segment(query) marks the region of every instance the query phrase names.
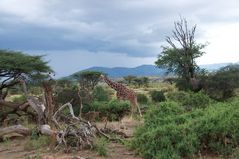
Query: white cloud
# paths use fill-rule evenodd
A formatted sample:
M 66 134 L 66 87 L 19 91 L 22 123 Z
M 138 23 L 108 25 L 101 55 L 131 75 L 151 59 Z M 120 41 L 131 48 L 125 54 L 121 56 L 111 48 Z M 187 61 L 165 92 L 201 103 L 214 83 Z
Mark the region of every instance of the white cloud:
M 226 24 L 222 23 L 218 23 L 211 25 L 207 26 L 207 29 L 204 36 L 203 35 L 203 39 L 208 39 L 206 40 L 210 43 L 209 44 L 205 49 L 206 54 L 204 55 L 199 59 L 198 58 L 198 63 L 203 64 L 215 63 L 215 60 L 217 63 L 230 62 L 238 62 L 239 60 L 239 49 L 238 45 L 239 29 L 238 31 L 239 26 L 239 22 L 235 22 L 237 23 L 232 23 Z

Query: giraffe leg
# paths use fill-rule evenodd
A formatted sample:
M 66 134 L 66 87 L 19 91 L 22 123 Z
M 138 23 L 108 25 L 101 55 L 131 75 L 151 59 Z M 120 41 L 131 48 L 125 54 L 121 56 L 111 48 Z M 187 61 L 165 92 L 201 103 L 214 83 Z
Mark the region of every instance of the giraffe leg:
M 137 107 L 136 110 L 137 108 L 141 118 L 142 116 L 141 111 L 139 106 L 137 102 L 137 98 L 134 98 L 135 107 Z
M 134 107 L 131 103 L 131 114 L 130 119 L 134 118 L 133 117 Z

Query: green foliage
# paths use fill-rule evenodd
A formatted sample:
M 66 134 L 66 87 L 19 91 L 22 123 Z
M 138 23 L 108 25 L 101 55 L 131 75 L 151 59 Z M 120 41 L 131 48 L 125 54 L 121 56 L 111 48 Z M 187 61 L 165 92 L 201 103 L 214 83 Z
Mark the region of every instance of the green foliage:
M 239 65 L 230 65 L 222 68 L 214 74 L 211 74 L 206 78 L 205 85 L 204 89 L 209 96 L 217 100 L 225 100 L 231 97 L 233 97 L 235 90 L 235 89 L 239 88 Z
M 163 92 L 162 91 L 158 91 L 154 90 L 155 91 L 151 91 L 150 94 L 151 98 L 153 102 L 162 102 L 166 100 L 166 97 L 165 97 Z
M 186 79 L 182 78 L 179 78 L 175 80 L 176 86 L 179 90 L 186 91 L 192 90 L 190 82 L 189 83 Z
M 117 100 L 115 99 L 110 100 L 112 101 L 107 102 L 103 102 L 95 101 L 93 102 L 91 108 L 90 106 L 91 111 L 96 111 L 100 112 L 100 116 L 105 117 L 106 117 L 110 120 L 120 120 L 123 116 L 129 112 L 130 104 L 128 102 L 124 101 Z
M 206 95 L 202 92 L 200 92 L 196 93 L 192 92 L 189 94 L 189 98 L 186 99 L 182 104 L 187 108 L 206 108 L 212 101 L 209 96 Z
M 167 36 L 166 41 L 170 46 L 170 47 L 166 46 L 163 47 L 163 51 L 158 56 L 158 60 L 154 63 L 160 68 L 166 68 L 168 71 L 168 73 L 173 73 L 177 75 L 181 78 L 185 80 L 189 83 L 191 78 L 195 76 L 199 70 L 200 70 L 195 61 L 195 59 L 203 55 L 205 53 L 201 51 L 205 46 L 206 45 L 198 44 L 196 42 L 194 36 L 196 26 L 194 26 L 190 30 L 187 25 L 187 21 L 184 19 L 180 19 L 180 21 L 175 22 L 175 29 L 173 30 L 173 34 L 172 38 L 168 37 Z
M 149 78 L 147 77 L 140 77 L 133 79 L 134 86 L 135 85 L 139 87 L 144 86 L 146 86 L 147 87 L 149 83 Z
M 47 74 L 53 72 L 51 68 L 46 64 L 49 63 L 42 60 L 43 56 L 33 56 L 14 51 L 6 50 L 0 50 L 0 81 L 3 82 L 0 86 L 1 91 L 4 88 L 10 87 L 16 84 L 18 84 L 17 83 L 16 79 L 23 75 L 24 75 L 25 78 L 30 79 L 34 78 L 35 77 L 40 77 L 44 78 L 48 76 L 50 74 Z M 9 79 L 5 80 L 6 76 Z
M 72 86 L 73 82 L 65 78 L 63 78 L 58 80 L 57 79 L 56 84 L 57 86 L 63 88 L 69 88 L 73 86 L 73 84 Z
M 40 136 L 40 137 L 36 139 L 32 139 L 28 138 L 24 146 L 24 150 L 33 150 L 40 149 L 40 148 L 48 146 L 50 144 L 50 140 L 48 136 Z
M 30 138 L 32 140 L 36 140 L 40 137 L 39 134 L 38 129 L 35 127 L 34 129 L 33 127 Z
M 206 108 L 212 101 L 209 96 L 208 96 L 202 92 L 196 92 L 198 93 L 191 92 L 177 91 L 179 92 L 174 92 L 168 93 L 167 97 L 168 97 L 169 100 L 174 101 L 179 103 L 188 110 L 190 110 L 194 108 Z
M 143 104 L 147 104 L 148 102 L 148 97 L 144 94 L 140 94 L 142 93 L 138 94 L 137 95 L 137 99 L 138 103 Z
M 12 102 L 21 103 L 26 101 L 26 97 L 22 95 L 15 95 L 17 96 L 13 96 L 12 101 Z
M 237 148 L 234 152 L 232 156 L 233 159 L 239 159 L 239 149 Z
M 92 91 L 98 83 L 100 80 L 100 76 L 102 73 L 103 72 L 93 71 L 83 71 L 85 72 L 80 72 L 73 75 L 74 78 L 78 81 L 79 81 L 81 88 L 86 89 L 90 91 Z
M 106 90 L 101 86 L 97 86 L 93 91 L 93 96 L 94 100 L 99 101 L 108 101 L 109 99 L 109 92 Z
M 56 94 L 55 98 L 56 102 L 60 104 L 61 105 L 65 104 L 65 103 L 69 102 L 73 99 L 74 100 L 70 103 L 74 106 L 73 107 L 75 114 L 79 114 L 80 110 L 80 106 L 81 102 L 79 97 L 78 95 L 78 91 L 79 90 L 70 88 L 66 88 L 62 90 Z M 82 103 L 85 104 L 87 103 Z
M 133 83 L 133 81 L 138 77 L 130 75 L 128 76 L 123 77 L 124 81 L 127 81 L 125 82 L 129 85 Z
M 0 139 L 0 143 L 4 145 L 4 147 L 8 149 L 11 148 L 12 142 L 9 138 L 5 137 L 1 138 Z
M 70 101 L 72 100 L 70 99 L 78 99 L 78 91 L 73 89 L 67 88 L 63 90 L 56 95 L 56 99 L 57 103 L 64 104 Z M 75 102 L 74 104 L 76 104 Z
M 132 140 L 131 145 L 139 153 L 146 158 L 158 158 L 162 159 L 175 158 L 192 158 L 200 152 L 206 151 L 217 154 L 228 155 L 232 154 L 234 149 L 236 148 L 239 143 L 239 137 L 238 133 L 239 129 L 239 123 L 237 122 L 239 119 L 238 112 L 239 114 L 239 106 L 238 108 L 239 100 L 229 103 L 216 103 L 204 109 L 196 109 L 190 112 L 185 111 L 180 105 L 174 102 L 164 102 L 157 106 L 151 106 L 145 116 L 145 123 L 137 129 Z
M 105 138 L 101 137 L 103 138 L 96 138 L 95 142 L 94 140 L 93 148 L 98 154 L 99 155 L 105 157 L 106 157 L 108 152 L 107 148 L 109 141 Z
M 176 103 L 181 103 L 181 104 L 185 102 L 186 100 L 190 100 L 190 94 L 188 92 L 182 91 L 177 91 L 175 92 L 171 92 L 167 94 L 167 98 L 171 101 L 178 102 Z
M 139 87 L 144 86 L 146 86 L 147 87 L 149 83 L 149 78 L 147 77 L 142 77 L 132 76 L 131 75 L 123 77 L 125 82 L 127 83 L 125 84 L 131 85 L 129 84 L 134 84 L 134 85 Z

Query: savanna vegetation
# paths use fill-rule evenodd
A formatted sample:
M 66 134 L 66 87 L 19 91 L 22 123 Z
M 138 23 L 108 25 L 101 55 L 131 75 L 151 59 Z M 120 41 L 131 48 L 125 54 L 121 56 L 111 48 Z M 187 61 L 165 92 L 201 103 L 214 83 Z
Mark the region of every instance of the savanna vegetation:
M 120 125 L 125 117 L 129 116 L 131 109 L 131 105 L 129 101 L 120 100 L 116 98 L 115 91 L 104 82 L 101 77 L 104 72 L 90 71 L 76 73 L 70 78 L 54 79 L 53 70 L 48 66 L 48 62 L 44 60 L 42 56 L 33 56 L 18 52 L 0 49 L 0 148 L 9 146 L 16 136 L 24 139 L 24 150 L 37 152 L 35 158 L 42 156 L 41 154 L 62 150 L 75 153 L 79 150 L 90 149 L 95 151 L 97 155 L 112 158 L 109 146 L 116 143 L 132 149 L 139 157 L 160 159 L 179 158 L 198 158 L 209 155 L 225 158 L 239 158 L 239 152 L 238 148 L 239 140 L 239 65 L 230 65 L 213 72 L 200 69 L 194 60 L 204 54 L 202 50 L 206 45 L 197 43 L 195 37 L 196 25 L 190 29 L 185 19 L 180 19 L 175 25 L 172 37 L 165 38 L 168 45 L 164 47 L 156 62 L 157 66 L 168 70 L 169 76 L 161 77 L 157 80 L 147 77 L 126 76 L 120 79 L 112 79 L 136 92 L 138 104 L 143 113 L 143 119 L 136 113 L 128 122 L 138 122 L 133 126 Z M 118 129 L 110 127 L 113 122 L 119 125 Z

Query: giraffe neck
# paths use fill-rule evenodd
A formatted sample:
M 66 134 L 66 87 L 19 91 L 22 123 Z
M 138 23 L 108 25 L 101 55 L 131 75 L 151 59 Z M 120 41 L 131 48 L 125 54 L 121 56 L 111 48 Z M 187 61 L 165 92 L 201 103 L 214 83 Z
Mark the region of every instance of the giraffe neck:
M 109 86 L 117 91 L 119 87 L 119 84 L 115 82 L 112 81 L 106 77 L 104 77 L 104 80 Z

